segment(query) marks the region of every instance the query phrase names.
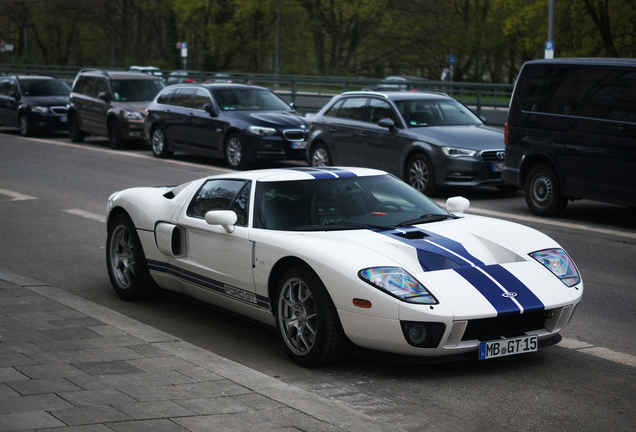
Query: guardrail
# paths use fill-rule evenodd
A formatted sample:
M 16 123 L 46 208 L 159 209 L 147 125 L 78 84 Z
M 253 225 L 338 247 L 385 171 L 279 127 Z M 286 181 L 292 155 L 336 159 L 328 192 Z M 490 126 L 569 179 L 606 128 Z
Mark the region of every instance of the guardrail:
M 216 72 L 188 71 L 196 79 L 200 81 L 213 82 L 218 79 L 230 79 L 234 81 L 264 86 L 270 88 L 290 102 L 294 102 L 302 112 L 316 112 L 335 95 L 348 91 L 357 91 L 376 88 L 380 84 L 386 85 L 382 90 L 410 90 L 416 88 L 417 90 L 443 92 L 469 106 L 480 116 L 485 115 L 484 108 L 489 113 L 493 110 L 507 111 L 513 86 L 508 84 L 497 84 L 435 81 L 421 80 L 390 83 L 395 87 L 386 87 L 387 83 L 380 79 L 314 76 L 232 73 L 223 73 L 222 78 Z M 71 82 L 82 67 L 70 66 L 23 65 L 16 64 L 0 64 L 0 74 L 52 75 Z M 503 115 L 488 120 L 492 125 L 503 125 Z M 166 79 L 171 71 L 162 71 Z

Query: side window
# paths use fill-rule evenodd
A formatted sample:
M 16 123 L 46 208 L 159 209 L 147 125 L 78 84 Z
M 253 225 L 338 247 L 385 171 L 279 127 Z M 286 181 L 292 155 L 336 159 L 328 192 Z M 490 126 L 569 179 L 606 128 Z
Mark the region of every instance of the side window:
M 338 113 L 338 117 L 348 119 L 362 121 L 368 121 L 365 117 L 367 98 L 351 98 L 345 99 Z
M 246 226 L 248 222 L 248 217 L 250 186 L 250 182 L 242 180 L 210 180 L 203 185 L 190 204 L 187 211 L 188 216 L 196 218 L 204 218 L 207 212 L 213 210 L 234 210 L 238 216 L 237 225 L 242 226 Z
M 171 105 L 183 107 L 192 107 L 193 101 L 192 100 L 196 90 L 195 88 L 180 88 L 171 100 Z
M 160 95 L 157 100 L 157 103 L 164 104 L 169 104 L 170 99 L 173 94 L 175 93 L 175 89 L 173 88 L 169 88 Z
M 636 71 L 613 69 L 595 69 L 581 70 L 577 73 L 580 77 L 580 92 L 578 96 L 578 101 L 574 104 L 571 115 L 581 117 L 636 123 Z
M 92 89 L 93 89 L 96 82 L 96 78 L 92 77 L 88 77 L 84 76 L 82 80 L 80 88 L 78 90 L 79 93 L 89 96 L 92 94 Z
M 370 116 L 370 121 L 376 125 L 381 119 L 390 118 L 397 125 L 401 124 L 395 112 L 388 102 L 383 100 L 377 99 L 371 99 L 369 104 Z
M 206 103 L 207 104 L 212 104 L 211 98 L 209 94 L 206 90 L 202 89 L 197 89 L 196 93 L 194 97 L 194 109 L 196 109 L 203 110 Z
M 103 78 L 97 78 L 93 92 L 91 94 L 92 97 L 96 98 L 100 95 L 99 94 L 104 92 L 108 95 L 109 91 L 107 80 Z
M 9 84 L 8 80 L 0 80 L 0 95 L 7 96 L 9 95 Z
M 580 90 L 580 77 L 574 77 L 575 70 L 568 67 L 546 67 L 544 68 L 534 68 L 529 72 L 525 81 L 519 90 L 523 96 L 522 109 L 524 111 L 566 115 L 570 115 L 571 108 L 576 100 Z
M 9 79 L 8 82 L 8 95 L 11 96 L 15 96 L 19 94 L 18 91 L 18 86 L 16 81 L 12 79 Z
M 337 102 L 331 107 L 326 111 L 325 115 L 336 117 L 338 112 L 344 101 L 344 99 L 341 100 Z

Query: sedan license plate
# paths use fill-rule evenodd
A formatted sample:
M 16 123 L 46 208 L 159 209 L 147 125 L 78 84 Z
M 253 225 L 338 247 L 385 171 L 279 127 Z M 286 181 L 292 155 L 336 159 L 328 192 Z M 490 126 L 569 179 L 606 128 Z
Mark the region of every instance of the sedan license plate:
M 521 337 L 483 342 L 480 344 L 479 359 L 481 360 L 511 355 L 537 351 L 538 347 L 538 339 L 537 335 L 530 335 Z
M 68 119 L 66 115 L 63 115 L 58 118 L 61 120 L 59 121 L 64 123 L 68 121 Z
M 504 170 L 505 164 L 504 162 L 493 162 L 492 165 L 492 171 L 495 172 L 500 172 Z
M 307 147 L 307 142 L 303 141 L 299 141 L 295 142 L 292 142 L 291 145 L 292 149 L 306 149 Z

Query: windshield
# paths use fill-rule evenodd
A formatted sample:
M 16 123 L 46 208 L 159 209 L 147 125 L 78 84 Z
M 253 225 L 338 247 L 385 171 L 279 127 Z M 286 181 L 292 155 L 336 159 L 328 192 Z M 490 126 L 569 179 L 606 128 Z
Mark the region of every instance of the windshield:
M 388 175 L 379 176 L 332 178 L 300 181 L 258 182 L 256 192 L 255 227 L 277 230 L 293 230 L 302 231 L 360 229 L 392 229 L 398 226 L 439 221 L 453 216 L 422 194 L 395 177 Z
M 20 87 L 21 93 L 25 96 L 68 96 L 71 91 L 70 86 L 63 81 L 59 80 L 54 80 L 20 80 Z
M 293 109 L 279 97 L 271 91 L 264 89 L 247 89 L 236 89 L 218 90 L 214 91 L 214 96 L 220 109 L 224 111 L 236 111 L 275 110 L 277 111 Z
M 409 128 L 432 126 L 467 125 L 483 125 L 482 121 L 467 108 L 453 99 L 436 100 L 418 99 L 416 100 L 405 100 L 395 101 L 396 106 L 404 118 Z
M 115 101 L 129 102 L 138 101 L 152 101 L 160 90 L 166 86 L 161 79 L 133 79 L 125 80 L 121 80 L 110 80 Z

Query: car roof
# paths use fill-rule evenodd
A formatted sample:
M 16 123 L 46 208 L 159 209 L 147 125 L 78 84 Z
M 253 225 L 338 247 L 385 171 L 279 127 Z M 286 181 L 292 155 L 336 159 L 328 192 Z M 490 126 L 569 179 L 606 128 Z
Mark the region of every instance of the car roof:
M 161 78 L 150 74 L 142 73 L 138 71 L 109 71 L 101 69 L 83 69 L 77 75 L 85 75 L 98 76 L 105 77 L 113 79 L 150 79 L 161 80 Z
M 313 167 L 291 167 L 289 168 L 277 168 L 228 173 L 219 175 L 209 176 L 210 179 L 226 178 L 251 180 L 265 182 L 312 180 L 330 179 L 352 177 L 362 177 L 382 175 L 388 175 L 386 172 L 374 169 L 357 167 L 325 167 L 321 168 Z
M 353 95 L 362 96 L 367 96 L 371 95 L 380 96 L 390 100 L 399 100 L 420 99 L 424 98 L 431 99 L 453 99 L 446 94 L 441 92 L 423 91 L 406 92 L 394 91 L 359 91 L 355 92 L 345 92 L 339 96 L 349 96 Z
M 528 61 L 526 64 L 563 65 L 584 65 L 605 66 L 603 65 L 612 66 L 636 66 L 636 59 L 632 58 L 568 58 L 546 59 Z
M 28 75 L 15 75 L 17 76 L 13 76 L 1 77 L 2 78 L 15 78 L 19 80 L 36 80 L 34 79 L 41 80 L 59 80 L 59 78 L 48 76 Z
M 165 88 L 183 87 L 187 87 L 204 88 L 210 91 L 217 90 L 255 89 L 262 90 L 270 90 L 265 87 L 250 85 L 234 83 L 177 83 L 170 85 Z

